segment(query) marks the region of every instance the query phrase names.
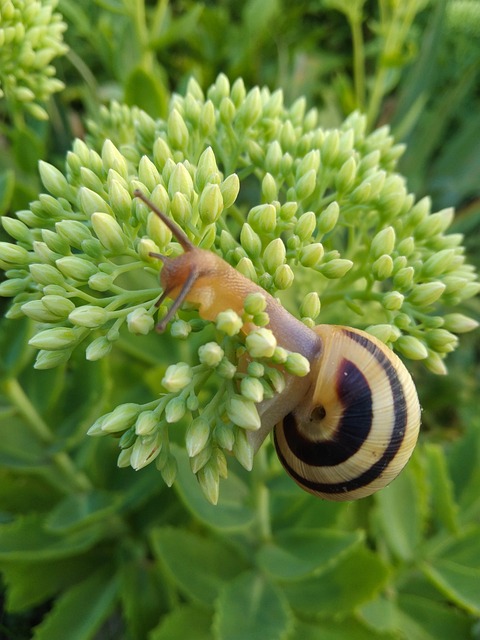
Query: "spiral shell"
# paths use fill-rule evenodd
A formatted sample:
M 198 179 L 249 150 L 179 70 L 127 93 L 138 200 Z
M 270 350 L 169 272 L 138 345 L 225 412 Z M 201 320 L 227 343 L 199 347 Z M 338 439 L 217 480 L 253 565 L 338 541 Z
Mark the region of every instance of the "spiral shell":
M 287 473 L 306 491 L 330 500 L 351 500 L 367 496 L 390 483 L 407 463 L 417 440 L 420 423 L 420 407 L 414 384 L 406 368 L 397 356 L 385 345 L 369 334 L 353 328 L 329 325 L 319 325 L 313 330 L 323 339 L 322 353 L 313 367 L 312 384 L 304 399 L 280 422 L 275 426 L 274 439 L 278 456 Z

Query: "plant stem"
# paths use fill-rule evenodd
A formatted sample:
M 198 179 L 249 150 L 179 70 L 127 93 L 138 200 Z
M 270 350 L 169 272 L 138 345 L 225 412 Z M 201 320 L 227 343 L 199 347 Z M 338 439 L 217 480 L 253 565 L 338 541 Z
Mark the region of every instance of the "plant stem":
M 253 479 L 254 484 L 253 489 L 256 512 L 256 519 L 258 534 L 258 542 L 263 543 L 270 541 L 272 537 L 269 502 L 269 492 L 265 484 L 267 466 L 266 447 L 260 447 L 255 460 Z

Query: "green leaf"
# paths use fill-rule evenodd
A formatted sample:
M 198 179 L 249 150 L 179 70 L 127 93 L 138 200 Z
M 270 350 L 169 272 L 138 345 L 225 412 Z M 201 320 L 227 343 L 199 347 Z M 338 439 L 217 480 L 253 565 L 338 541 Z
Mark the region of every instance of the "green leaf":
M 148 71 L 139 66 L 134 69 L 129 75 L 125 82 L 125 93 L 124 97 L 126 104 L 138 106 L 154 118 L 165 114 L 168 100 L 168 91 L 159 73 Z
M 45 521 L 45 526 L 50 532 L 60 534 L 67 534 L 98 521 L 104 520 L 115 512 L 120 502 L 120 498 L 99 490 L 94 490 L 87 494 L 72 494 L 66 497 L 50 512 Z
M 4 561 L 0 564 L 3 579 L 7 588 L 7 609 L 13 612 L 28 609 L 45 602 L 57 594 L 91 575 L 100 565 L 105 563 L 105 554 L 95 551 L 88 554 L 62 560 L 50 560 L 43 562 L 14 562 Z
M 280 591 L 261 575 L 252 571 L 241 575 L 222 590 L 215 604 L 214 628 L 215 636 L 218 640 L 280 640 L 287 638 L 292 626 L 292 614 Z
M 0 380 L 6 378 L 15 378 L 21 371 L 32 354 L 32 350 L 28 345 L 28 340 L 31 334 L 31 321 L 27 318 L 18 319 L 14 321 L 3 318 L 0 321 Z
M 351 616 L 343 620 L 335 620 L 331 619 L 319 621 L 316 623 L 299 622 L 295 627 L 296 634 L 295 637 L 304 640 L 386 640 L 397 640 L 400 636 L 382 633 L 378 633 L 371 629 L 367 628 L 360 622 Z
M 402 637 L 408 638 L 408 640 L 456 640 L 472 637 L 472 620 L 468 617 L 449 605 L 436 602 L 432 600 L 412 595 L 400 595 L 398 603 L 399 621 L 399 629 L 402 633 Z
M 349 551 L 363 540 L 363 534 L 359 531 L 353 533 L 321 529 L 302 530 L 294 529 L 276 535 L 273 543 L 262 546 L 257 555 L 257 565 L 277 580 L 299 579 L 313 573 L 318 573 L 337 562 L 343 554 Z
M 120 597 L 122 604 L 122 612 L 132 638 L 146 638 L 150 630 L 157 625 L 161 615 L 167 611 L 169 596 L 164 578 L 153 563 L 147 562 L 140 555 L 140 550 L 137 546 L 133 551 L 131 560 L 124 559 L 120 567 L 119 572 L 121 583 Z
M 478 513 L 480 509 L 480 493 L 478 489 L 480 485 L 480 424 L 472 423 L 464 435 L 456 441 L 448 451 L 448 456 L 447 461 L 451 478 L 454 484 L 455 497 L 462 509 L 462 517 L 471 510 L 473 514 Z
M 194 630 L 194 636 L 195 640 L 212 640 L 211 627 L 211 614 L 201 608 L 191 605 L 183 605 L 174 609 L 171 614 L 167 615 L 159 626 L 148 635 L 149 640 L 184 640 L 187 638 L 192 638 L 192 630 Z
M 365 621 L 372 631 L 395 633 L 400 629 L 398 610 L 394 601 L 383 596 L 379 597 L 363 605 L 360 612 L 361 619 Z
M 166 569 L 181 592 L 195 601 L 211 606 L 213 600 L 224 585 L 247 567 L 246 563 L 237 552 L 225 544 L 219 539 L 211 537 L 207 538 L 184 530 L 171 527 L 154 530 L 151 537 L 154 552 L 159 562 Z
M 199 607 L 192 605 L 181 605 L 173 610 L 169 615 L 164 617 L 162 621 L 155 630 L 150 633 L 147 640 L 185 640 L 185 638 L 192 638 L 192 629 L 195 629 L 195 640 L 212 640 L 212 634 L 211 628 L 212 624 L 212 618 L 210 613 Z
M 424 480 L 419 468 L 415 463 L 415 456 L 404 471 L 386 488 L 374 495 L 377 508 L 375 514 L 375 519 L 380 529 L 379 535 L 397 557 L 406 561 L 414 560 L 419 545 L 422 539 L 422 535 L 425 524 L 427 492 Z
M 459 538 L 455 538 L 437 550 L 435 557 L 430 557 L 428 562 L 422 563 L 421 567 L 424 573 L 439 590 L 449 599 L 465 610 L 476 615 L 480 615 L 480 526 L 472 528 Z
M 32 562 L 64 558 L 78 554 L 92 547 L 104 534 L 103 528 L 91 528 L 69 536 L 62 536 L 53 534 L 46 529 L 43 516 L 38 515 L 20 516 L 16 521 L 0 526 L 0 560 Z
M 254 519 L 254 512 L 247 504 L 249 497 L 248 487 L 237 477 L 233 471 L 229 469 L 229 477 L 220 484 L 220 498 L 217 506 L 212 505 L 207 502 L 199 487 L 196 479 L 190 468 L 190 464 L 186 452 L 178 447 L 172 446 L 172 450 L 178 462 L 178 474 L 174 486 L 180 498 L 190 512 L 200 521 L 217 530 L 233 532 L 247 529 Z
M 94 637 L 96 632 L 111 612 L 117 595 L 118 586 L 116 576 L 112 577 L 113 573 L 112 567 L 103 567 L 88 578 L 70 589 L 56 600 L 52 610 L 35 630 L 34 640 L 65 640 L 68 636 L 68 640 L 88 640 Z
M 360 548 L 350 553 L 336 564 L 317 576 L 307 578 L 297 582 L 288 582 L 283 585 L 284 592 L 292 607 L 299 613 L 314 616 L 339 615 L 351 612 L 359 605 L 373 598 L 386 583 L 390 573 L 389 569 L 378 555 L 364 548 Z
M 455 533 L 459 531 L 458 514 L 458 508 L 454 500 L 453 484 L 449 476 L 445 455 L 440 446 L 432 444 L 428 444 L 425 448 L 426 455 L 429 468 L 429 477 L 432 487 L 431 491 L 434 514 L 449 532 Z
M 5 215 L 8 211 L 12 198 L 15 185 L 15 175 L 13 170 L 5 170 L 0 173 L 0 215 Z

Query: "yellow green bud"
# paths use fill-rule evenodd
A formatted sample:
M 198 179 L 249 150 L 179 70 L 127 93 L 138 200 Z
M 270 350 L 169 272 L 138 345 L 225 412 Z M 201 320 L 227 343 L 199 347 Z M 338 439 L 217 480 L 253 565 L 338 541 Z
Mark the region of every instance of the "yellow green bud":
M 139 412 L 139 405 L 132 403 L 125 403 L 117 407 L 109 414 L 105 416 L 101 424 L 101 428 L 104 433 L 115 433 L 126 430 L 128 428 L 135 422 Z
M 219 113 L 221 122 L 228 125 L 232 122 L 234 118 L 236 113 L 236 109 L 235 105 L 232 100 L 228 97 L 224 97 L 221 101 L 219 109 Z
M 266 204 L 255 207 L 256 211 L 256 226 L 259 231 L 267 234 L 271 233 L 275 230 L 277 221 L 277 213 L 275 207 L 271 204 Z
M 340 278 L 344 276 L 351 268 L 353 266 L 353 262 L 351 260 L 336 258 L 338 259 L 333 259 L 326 263 L 321 266 L 320 271 L 324 276 L 330 279 Z
M 298 203 L 295 201 L 288 201 L 283 204 L 280 209 L 279 216 L 280 214 L 281 219 L 287 221 L 294 217 L 298 209 Z
M 199 454 L 203 450 L 205 449 L 210 437 L 210 428 L 208 422 L 202 418 L 196 418 L 189 426 L 185 434 L 186 449 L 189 457 L 193 457 Z
M 113 216 L 103 212 L 94 212 L 91 217 L 92 225 L 98 239 L 105 248 L 115 254 L 121 254 L 125 249 L 127 245 L 127 239 L 120 226 Z
M 27 281 L 23 278 L 13 278 L 3 281 L 0 285 L 0 297 L 13 297 L 24 291 L 27 285 Z
M 67 255 L 70 251 L 70 247 L 68 243 L 57 233 L 47 229 L 42 229 L 42 238 L 43 240 L 50 250 L 59 254 Z
M 222 377 L 226 379 L 233 379 L 236 372 L 236 368 L 234 364 L 230 362 L 227 358 L 223 358 L 221 362 L 216 369 L 216 373 Z
M 30 272 L 34 280 L 38 283 L 42 285 L 51 285 L 49 284 L 63 285 L 65 282 L 63 277 L 61 273 L 54 267 L 48 264 L 30 264 L 29 267 Z
M 86 225 L 78 221 L 72 220 L 63 220 L 56 223 L 55 226 L 57 232 L 62 239 L 70 245 L 76 248 L 81 248 L 81 245 L 84 240 L 88 240 L 92 238 L 91 232 Z
M 379 280 L 383 280 L 390 277 L 393 271 L 394 266 L 391 256 L 387 254 L 383 254 L 373 263 L 372 268 L 373 275 Z
M 236 425 L 244 429 L 251 430 L 256 430 L 260 428 L 261 424 L 257 409 L 253 401 L 247 399 L 239 395 L 235 395 L 230 397 L 227 403 L 227 414 L 230 420 Z
M 13 238 L 21 242 L 29 243 L 31 240 L 31 232 L 29 228 L 25 223 L 20 220 L 16 218 L 12 218 L 7 216 L 2 216 L 1 219 L 3 227 L 8 234 Z
M 190 333 L 192 329 L 191 325 L 183 320 L 175 320 L 170 326 L 170 333 L 172 337 L 180 339 L 186 339 Z
M 436 302 L 441 296 L 445 290 L 446 286 L 443 282 L 436 281 L 427 283 L 417 284 L 409 295 L 408 298 L 409 303 L 421 307 L 426 307 Z
M 144 155 L 140 160 L 138 168 L 138 177 L 139 181 L 143 183 L 147 188 L 149 192 L 153 191 L 158 183 L 161 182 L 161 176 L 156 166 L 150 159 L 148 156 Z
M 158 433 L 148 436 L 141 436 L 137 437 L 130 456 L 130 464 L 134 470 L 139 470 L 155 460 L 155 458 L 160 454 L 159 438 L 159 434 Z
M 316 181 L 317 175 L 316 170 L 312 169 L 305 174 L 296 182 L 295 189 L 295 193 L 298 200 L 303 200 L 307 198 L 312 195 L 314 191 L 316 186 Z
M 168 423 L 173 423 L 177 422 L 181 420 L 185 414 L 186 410 L 186 404 L 183 398 L 177 397 L 170 400 L 167 404 L 165 408 L 165 418 Z
M 287 371 L 292 374 L 300 377 L 304 377 L 306 375 L 310 372 L 310 364 L 307 358 L 302 355 L 298 353 L 289 353 L 286 361 L 284 366 Z
M 42 370 L 50 369 L 65 364 L 69 359 L 71 355 L 72 349 L 60 349 L 55 351 L 47 350 L 40 350 L 37 355 L 34 366 L 35 369 Z
M 199 347 L 198 352 L 199 359 L 201 363 L 213 368 L 217 367 L 220 363 L 224 356 L 224 352 L 222 348 L 215 342 L 209 342 Z
M 255 268 L 250 258 L 244 257 L 237 263 L 236 269 L 242 274 L 253 282 L 257 282 L 258 278 Z
M 386 310 L 394 311 L 398 310 L 402 307 L 404 300 L 404 296 L 397 291 L 392 291 L 384 294 L 382 298 L 382 304 Z
M 104 292 L 109 290 L 113 283 L 113 277 L 105 273 L 98 272 L 91 276 L 88 281 L 88 284 L 90 288 L 96 291 Z
M 229 309 L 218 313 L 216 320 L 216 324 L 217 328 L 224 333 L 229 336 L 233 336 L 239 333 L 243 325 L 243 321 L 234 310 Z
M 105 172 L 107 172 L 111 169 L 115 170 L 122 178 L 127 179 L 129 173 L 127 160 L 117 148 L 110 139 L 106 139 L 102 147 L 102 153 L 101 151 L 102 162 Z
M 176 192 L 172 198 L 170 210 L 172 215 L 178 224 L 182 226 L 185 226 L 187 222 L 191 219 L 192 215 L 192 209 L 190 204 L 187 198 L 184 194 L 180 192 Z
M 268 202 L 275 201 L 278 197 L 278 188 L 275 179 L 271 173 L 266 173 L 262 181 L 261 192 L 264 200 Z
M 321 305 L 319 296 L 317 292 L 309 292 L 304 298 L 301 304 L 300 309 L 300 315 L 303 317 L 308 317 L 313 319 L 317 318 L 320 313 Z
M 135 423 L 135 433 L 139 436 L 148 436 L 153 434 L 156 430 L 159 422 L 158 417 L 153 411 L 144 411 L 139 414 Z
M 414 231 L 415 238 L 420 239 L 428 238 L 439 235 L 447 229 L 452 223 L 454 216 L 454 212 L 453 208 L 447 208 L 426 217 L 417 225 Z
M 262 247 L 261 239 L 248 223 L 244 223 L 240 235 L 240 241 L 242 246 L 251 258 L 256 258 L 260 255 Z
M 320 243 L 312 243 L 307 245 L 300 250 L 300 261 L 303 266 L 308 267 L 316 267 L 322 260 L 324 256 L 324 246 Z
M 477 321 L 464 315 L 460 313 L 452 313 L 444 316 L 444 328 L 455 333 L 460 334 L 468 332 L 475 329 L 480 325 Z
M 277 343 L 275 336 L 271 330 L 264 328 L 260 328 L 253 331 L 248 334 L 245 341 L 246 347 L 250 355 L 255 358 L 260 358 L 264 357 L 268 358 L 273 356 Z
M 240 182 L 237 174 L 233 173 L 226 177 L 220 185 L 220 188 L 223 201 L 223 205 L 224 209 L 231 207 L 235 202 L 238 196 L 240 188 Z
M 313 211 L 308 211 L 301 216 L 298 221 L 295 227 L 295 233 L 303 242 L 308 241 L 311 237 L 315 229 L 317 221 L 316 222 L 316 217 Z
M 425 366 L 433 373 L 437 375 L 446 375 L 448 372 L 447 368 L 442 358 L 442 355 L 430 350 L 427 357 L 424 362 Z
M 204 223 L 214 223 L 219 217 L 223 210 L 223 200 L 221 190 L 218 184 L 207 184 L 201 194 L 198 203 L 198 210 L 201 218 Z
M 447 330 L 442 328 L 438 328 L 427 331 L 426 336 L 426 341 L 429 347 L 439 353 L 448 353 L 454 350 L 458 344 L 458 338 Z
M 415 360 L 422 360 L 428 358 L 428 351 L 424 343 L 414 336 L 406 335 L 399 337 L 395 344 L 399 351 L 408 358 Z
M 0 259 L 8 263 L 17 264 L 19 265 L 28 264 L 30 256 L 27 250 L 20 246 L 12 243 L 4 242 L 0 242 Z
M 168 193 L 171 200 L 172 200 L 177 192 L 183 194 L 190 202 L 194 190 L 192 177 L 183 163 L 177 163 L 174 167 L 168 182 Z
M 345 193 L 351 189 L 356 178 L 357 166 L 354 156 L 350 156 L 343 164 L 340 168 L 338 172 L 335 177 L 335 187 L 339 193 Z
M 187 125 L 180 114 L 177 109 L 173 109 L 170 113 L 167 122 L 167 131 L 169 140 L 172 146 L 181 150 L 186 150 L 188 144 L 189 136 Z
M 119 447 L 123 449 L 130 449 L 134 444 L 137 438 L 134 427 L 130 427 L 122 434 L 118 441 Z M 100 433 L 95 433 L 95 435 L 103 435 L 100 428 Z M 92 433 L 88 435 L 93 435 Z
M 60 316 L 52 312 L 46 308 L 41 300 L 32 300 L 21 305 L 22 312 L 28 317 L 38 322 L 43 322 L 47 323 L 54 322 L 58 322 L 61 318 Z
M 273 280 L 275 287 L 279 290 L 285 290 L 289 288 L 292 284 L 294 280 L 294 275 L 292 270 L 290 266 L 286 264 L 281 264 L 283 265 L 278 266 L 274 274 Z
M 366 328 L 367 332 L 380 340 L 385 343 L 391 341 L 392 333 L 392 326 L 389 324 L 379 324 L 375 325 L 371 325 Z
M 155 322 L 151 314 L 146 311 L 143 307 L 132 310 L 127 316 L 127 326 L 129 331 L 134 334 L 141 335 L 146 335 L 153 329 Z
M 385 254 L 390 255 L 394 249 L 396 236 L 394 228 L 390 226 L 378 232 L 374 237 L 371 243 L 370 252 L 372 258 L 376 259 Z
M 96 361 L 104 357 L 109 354 L 112 348 L 112 341 L 108 340 L 104 335 L 95 339 L 87 346 L 86 351 L 86 359 L 90 361 Z
M 260 292 L 256 292 L 247 295 L 244 301 L 244 309 L 246 313 L 253 316 L 259 313 L 264 311 L 266 307 L 266 303 L 265 296 Z
M 240 387 L 241 395 L 245 398 L 256 403 L 262 402 L 264 394 L 264 389 L 262 383 L 258 379 L 258 378 L 247 376 L 241 380 Z
M 263 253 L 263 260 L 266 270 L 272 274 L 273 274 L 278 266 L 283 264 L 285 260 L 286 255 L 286 251 L 285 246 L 283 242 L 280 238 L 276 238 L 269 243 L 266 247 Z
M 438 277 L 439 276 L 447 271 L 454 260 L 457 253 L 455 249 L 444 249 L 435 253 L 424 262 L 422 268 L 422 276 L 426 278 Z
M 248 439 L 247 433 L 242 429 L 235 429 L 234 435 L 235 439 L 233 447 L 233 453 L 239 462 L 247 471 L 251 471 L 253 464 L 253 459 L 254 453 L 253 448 Z
M 167 486 L 170 487 L 172 486 L 177 474 L 178 467 L 177 463 L 175 459 L 172 455 L 169 455 L 165 463 L 160 470 L 164 481 Z
M 51 350 L 59 350 L 74 346 L 77 343 L 78 335 L 73 329 L 65 327 L 59 327 L 57 328 L 47 329 L 40 332 L 35 335 L 29 340 L 28 344 L 38 349 Z
M 412 266 L 399 269 L 395 274 L 393 278 L 393 282 L 395 287 L 402 290 L 408 290 L 412 285 L 415 272 Z
M 197 476 L 198 481 L 204 495 L 211 504 L 215 505 L 218 503 L 219 491 L 219 475 L 217 466 L 211 459 L 203 468 L 198 471 Z
M 33 243 L 33 249 L 36 257 L 40 260 L 45 263 L 54 263 L 56 259 L 60 258 L 62 254 L 59 254 L 50 250 L 45 242 L 35 241 Z
M 162 384 L 165 389 L 170 392 L 177 392 L 183 389 L 191 382 L 193 375 L 191 368 L 187 363 L 180 362 L 168 367 L 162 380 Z
M 267 151 L 265 158 L 265 167 L 270 174 L 278 175 L 280 169 L 280 165 L 282 158 L 282 149 L 278 140 L 274 140 L 268 144 Z
M 95 212 L 102 212 L 114 215 L 110 207 L 104 199 L 94 191 L 85 186 L 81 186 L 78 191 L 78 202 L 81 209 L 86 216 L 89 217 Z
M 248 365 L 247 367 L 247 371 L 248 375 L 257 378 L 263 377 L 265 372 L 265 367 L 260 363 L 255 361 L 251 361 Z
M 66 256 L 56 260 L 56 265 L 61 273 L 66 277 L 81 282 L 86 282 L 93 274 L 97 273 L 98 270 L 96 265 L 82 258 L 74 256 Z
M 339 151 L 340 144 L 340 140 L 339 133 L 336 129 L 327 133 L 323 144 L 321 150 L 321 155 L 323 164 L 328 165 L 332 165 L 336 162 Z

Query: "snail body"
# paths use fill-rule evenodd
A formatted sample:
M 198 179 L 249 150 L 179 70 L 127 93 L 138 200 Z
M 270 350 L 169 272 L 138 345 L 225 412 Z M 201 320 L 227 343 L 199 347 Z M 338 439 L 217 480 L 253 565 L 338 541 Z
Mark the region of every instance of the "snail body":
M 150 254 L 164 262 L 160 277 L 163 292 L 158 304 L 168 297 L 174 301 L 166 315 L 157 325 L 157 330 L 162 331 L 184 301 L 195 303 L 202 318 L 213 321 L 222 310 L 232 309 L 242 316 L 245 298 L 251 293 L 260 292 L 265 298 L 270 328 L 281 346 L 304 356 L 310 361 L 310 373 L 303 377 L 285 374 L 285 388 L 281 393 L 259 403 L 257 407 L 261 420 L 261 428 L 248 434 L 255 452 L 273 429 L 275 447 L 280 461 L 289 475 L 303 489 L 320 497 L 332 500 L 351 500 L 367 496 L 390 483 L 407 463 L 417 440 L 420 423 L 420 407 L 414 383 L 404 364 L 386 345 L 364 331 L 338 325 L 319 325 L 311 329 L 287 312 L 284 307 L 267 292 L 244 276 L 214 253 L 196 247 L 176 224 L 162 213 L 139 191 L 136 196 L 142 199 L 170 229 L 185 251 L 177 257 Z

